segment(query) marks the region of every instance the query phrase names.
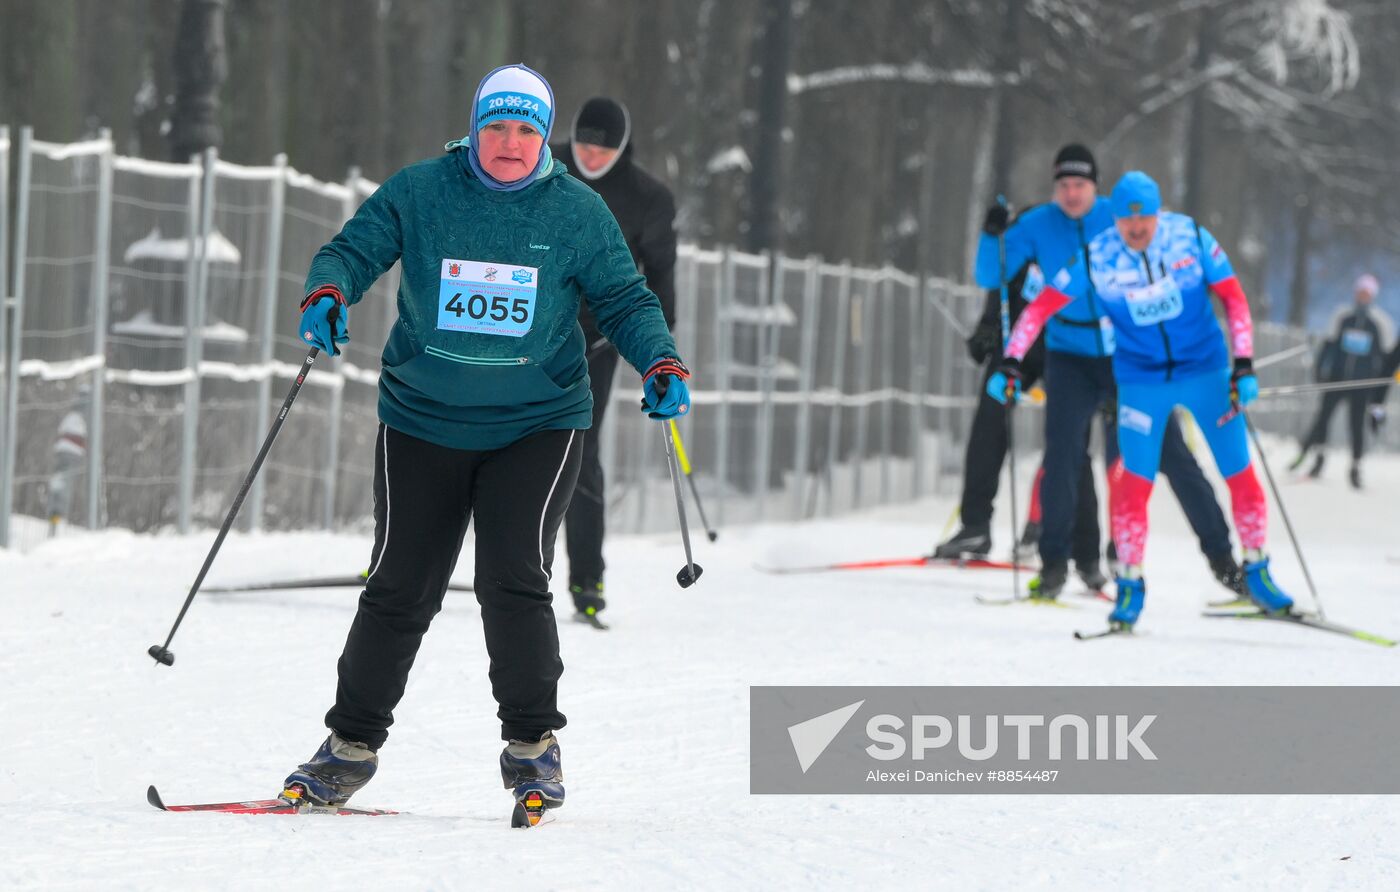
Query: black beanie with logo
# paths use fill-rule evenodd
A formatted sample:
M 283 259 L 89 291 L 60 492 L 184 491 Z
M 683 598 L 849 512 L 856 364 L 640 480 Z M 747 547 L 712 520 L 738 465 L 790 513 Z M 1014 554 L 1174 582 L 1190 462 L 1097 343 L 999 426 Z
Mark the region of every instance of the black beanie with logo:
M 1073 176 L 1085 178 L 1098 183 L 1098 170 L 1092 151 L 1080 144 L 1069 144 L 1060 149 L 1054 158 L 1053 178 L 1057 180 L 1062 177 Z

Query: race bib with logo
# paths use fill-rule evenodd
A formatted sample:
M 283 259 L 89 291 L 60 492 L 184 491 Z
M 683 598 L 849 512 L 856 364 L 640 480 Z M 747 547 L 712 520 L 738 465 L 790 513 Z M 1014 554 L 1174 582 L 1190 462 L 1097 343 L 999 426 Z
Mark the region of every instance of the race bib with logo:
M 1130 289 L 1124 292 L 1124 298 L 1131 317 L 1135 324 L 1140 326 L 1155 325 L 1178 317 L 1185 307 L 1182 294 L 1174 279 L 1167 277 L 1146 286 Z
M 1348 354 L 1364 356 L 1371 352 L 1373 337 L 1371 333 L 1363 329 L 1348 328 L 1343 330 L 1340 343 L 1342 350 Z
M 455 331 L 500 336 L 521 337 L 530 331 L 535 317 L 538 268 L 498 263 L 445 259 L 441 269 L 437 328 L 441 331 Z

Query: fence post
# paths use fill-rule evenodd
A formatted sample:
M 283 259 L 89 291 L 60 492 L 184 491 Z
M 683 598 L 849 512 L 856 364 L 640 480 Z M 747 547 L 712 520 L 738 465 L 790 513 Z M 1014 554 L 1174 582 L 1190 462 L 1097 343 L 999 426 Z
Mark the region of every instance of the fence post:
M 726 496 L 729 490 L 729 445 L 730 416 L 729 407 L 731 343 L 733 331 L 731 305 L 734 283 L 734 267 L 730 246 L 722 247 L 719 274 L 715 277 L 716 287 L 716 378 L 719 395 L 715 463 L 716 473 L 719 484 L 715 523 L 722 526 L 725 518 Z
M 871 369 L 874 351 L 870 349 L 872 335 L 869 308 L 875 303 L 868 276 L 864 276 L 865 286 L 857 301 L 852 307 L 852 343 L 856 346 L 857 376 L 856 388 L 858 396 L 856 407 L 853 486 L 853 507 L 858 509 L 862 506 L 864 461 L 868 444 L 868 409 L 867 394 L 870 388 Z
M 6 454 L 10 425 L 9 416 L 9 383 L 11 376 L 8 361 L 8 320 L 11 291 L 9 273 L 9 212 L 10 146 L 9 127 L 0 125 L 0 479 L 0 499 L 4 499 L 6 506 L 0 506 L 0 548 L 8 545 L 8 519 L 9 475 L 3 458 Z
M 841 424 L 844 417 L 845 375 L 845 361 L 848 346 L 852 271 L 849 260 L 842 263 L 839 285 L 832 381 L 835 392 L 835 401 L 829 417 L 827 450 L 825 460 L 826 466 L 823 472 L 828 484 L 827 516 L 834 513 L 836 500 L 835 491 L 834 469 L 839 455 Z
M 779 330 L 774 318 L 781 297 L 784 266 L 783 258 L 765 250 L 766 265 L 760 282 L 759 321 L 756 333 L 760 398 L 756 436 L 755 489 L 756 494 L 755 519 L 761 522 L 765 516 L 769 478 L 771 474 L 774 414 L 773 395 L 775 384 L 776 347 L 771 335 Z
M 287 156 L 280 152 L 273 161 L 276 172 L 270 186 L 267 237 L 264 274 L 262 283 L 260 365 L 268 372 L 259 379 L 257 399 L 257 422 L 252 432 L 255 437 L 262 437 L 263 426 L 269 423 L 271 407 L 272 365 L 275 356 L 276 316 L 280 279 L 281 248 L 285 200 Z M 249 507 L 245 514 L 247 531 L 256 531 L 261 528 L 264 512 L 267 474 L 259 474 L 254 480 L 250 495 Z
M 190 239 L 193 279 L 192 288 L 187 288 L 188 307 L 187 311 L 186 368 L 191 377 L 185 387 L 177 527 L 180 534 L 187 534 L 191 530 L 196 475 L 198 428 L 200 414 L 202 345 L 208 284 L 209 242 L 211 238 L 217 150 L 211 147 L 203 152 L 199 182 L 192 181 L 192 191 L 198 196 L 192 208 L 192 222 L 197 209 L 198 224 Z
M 819 314 L 819 290 L 820 260 L 814 255 L 808 255 L 803 282 L 803 307 L 801 317 L 799 372 L 798 388 L 802 398 L 798 406 L 794 449 L 792 517 L 797 520 L 802 517 L 802 497 L 806 488 L 811 438 L 811 419 L 815 385 L 816 343 Z
M 14 251 L 13 291 L 6 302 L 9 306 L 10 317 L 6 356 L 6 390 L 4 402 L 5 419 L 3 453 L 0 457 L 0 547 L 7 548 L 11 545 L 10 527 L 12 514 L 17 440 L 18 377 L 22 334 L 29 207 L 32 182 L 32 128 L 26 126 L 20 129 L 19 143 Z M 1 316 L 5 308 L 0 308 Z
M 892 347 L 893 336 L 892 323 L 894 298 L 893 277 L 894 269 L 886 265 L 882 272 L 882 278 L 878 301 L 879 305 L 877 353 L 881 364 L 880 387 L 886 394 L 881 404 L 880 437 L 881 460 L 880 465 L 880 504 L 887 504 L 890 499 L 892 464 L 894 399 L 891 393 L 893 386 L 893 367 L 894 353 Z
M 102 128 L 100 137 L 109 144 L 99 157 L 99 175 L 95 233 L 96 240 L 91 287 L 94 310 L 93 354 L 101 358 L 93 372 L 89 408 L 88 469 L 88 529 L 97 530 L 102 524 L 101 510 L 102 476 L 104 461 L 104 446 L 106 359 L 106 345 L 109 305 L 110 256 L 111 223 L 113 196 L 113 171 L 115 150 L 110 129 Z
M 916 280 L 910 296 L 910 322 L 909 326 L 911 367 L 910 377 L 912 398 L 910 408 L 910 453 L 913 469 L 911 489 L 915 498 L 922 497 L 924 484 L 923 453 L 924 398 L 927 387 L 927 340 L 922 340 L 925 323 L 925 301 L 927 278 L 921 277 Z
M 335 509 L 339 464 L 339 450 L 344 392 L 344 355 L 336 355 L 331 360 L 329 371 L 334 375 L 329 398 L 327 423 L 328 431 L 324 470 L 322 525 L 324 529 L 331 530 L 334 526 Z M 353 166 L 348 169 L 345 182 L 347 193 L 342 209 L 343 220 L 348 221 L 358 208 L 358 182 L 361 172 L 359 167 Z

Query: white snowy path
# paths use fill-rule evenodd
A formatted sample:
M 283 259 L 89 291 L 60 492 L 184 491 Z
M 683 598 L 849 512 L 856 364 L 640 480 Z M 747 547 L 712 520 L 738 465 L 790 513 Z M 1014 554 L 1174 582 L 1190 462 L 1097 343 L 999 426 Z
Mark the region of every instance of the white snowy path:
M 718 545 L 696 542 L 705 578 L 688 592 L 673 584 L 682 554 L 674 536 L 611 540 L 610 633 L 561 622 L 568 805 L 541 831 L 509 831 L 496 762 L 500 745 L 476 606 L 470 595 L 451 595 L 424 645 L 376 779 L 357 802 L 412 812 L 389 818 L 270 817 L 162 814 L 144 803 L 146 785 L 155 782 L 171 803 L 271 797 L 282 776 L 317 747 L 356 593 L 342 590 L 200 596 L 174 643 L 176 666 L 155 668 L 144 652 L 163 638 L 213 535 L 153 538 L 112 533 L 55 540 L 22 557 L 0 552 L 0 888 L 209 889 L 301 884 L 377 889 L 608 888 L 645 883 L 681 888 L 744 888 L 909 886 L 935 888 L 1400 888 L 1400 798 L 1377 796 L 861 796 L 758 797 L 748 794 L 748 686 L 752 684 L 1396 684 L 1400 653 L 1304 629 L 1201 619 L 1196 612 L 1216 591 L 1168 492 L 1156 494 L 1144 637 L 1078 644 L 1070 630 L 1100 626 L 1103 611 L 981 607 L 971 595 L 1005 589 L 1005 575 L 929 569 L 776 577 L 755 572 L 754 562 L 791 563 L 919 554 L 939 532 L 951 503 L 946 499 L 829 522 L 724 530 Z M 1356 495 L 1339 482 L 1286 484 L 1285 490 L 1332 618 L 1395 636 L 1400 630 L 1396 494 L 1400 494 L 1400 464 L 1376 461 L 1369 468 L 1372 490 Z M 210 583 L 355 571 L 369 552 L 363 537 L 305 534 L 230 538 Z M 1304 598 L 1304 584 L 1276 518 L 1272 538 L 1278 580 Z

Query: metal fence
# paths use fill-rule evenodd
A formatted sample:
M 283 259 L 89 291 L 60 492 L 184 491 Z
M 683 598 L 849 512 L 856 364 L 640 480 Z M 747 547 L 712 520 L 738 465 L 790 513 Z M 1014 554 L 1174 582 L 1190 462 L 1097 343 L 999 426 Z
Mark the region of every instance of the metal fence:
M 295 336 L 304 274 L 313 254 L 376 187 L 352 169 L 342 183 L 323 183 L 290 168 L 282 156 L 265 168 L 230 165 L 210 153 L 185 165 L 119 157 L 109 136 L 72 145 L 37 142 L 25 128 L 12 149 L 8 131 L 0 128 L 0 207 L 13 207 L 13 255 L 0 250 L 0 282 L 9 285 L 0 327 L 0 547 L 27 547 L 67 525 L 181 532 L 219 524 L 306 349 Z M 682 247 L 677 272 L 679 346 L 695 374 L 694 411 L 680 426 L 711 521 L 722 524 L 828 516 L 951 489 L 959 472 L 981 372 L 967 360 L 961 338 L 981 309 L 982 292 L 941 279 L 799 258 Z M 349 345 L 312 373 L 240 516 L 241 529 L 369 528 L 379 353 L 396 315 L 397 266 L 354 308 Z M 633 370 L 621 369 L 600 448 L 609 485 L 609 525 L 615 531 L 669 528 L 677 521 L 656 426 L 636 410 L 641 381 Z M 1302 397 L 1269 403 L 1254 414 L 1264 429 L 1295 433 Z M 1265 324 L 1256 335 L 1260 355 L 1302 343 L 1303 333 Z M 1265 383 L 1301 383 L 1309 374 L 1306 360 L 1275 365 Z M 1039 412 L 1020 412 L 1018 443 L 1038 443 Z M 0 245 L 8 245 L 9 214 L 0 214 Z M 12 163 L 18 193 L 6 195 Z

